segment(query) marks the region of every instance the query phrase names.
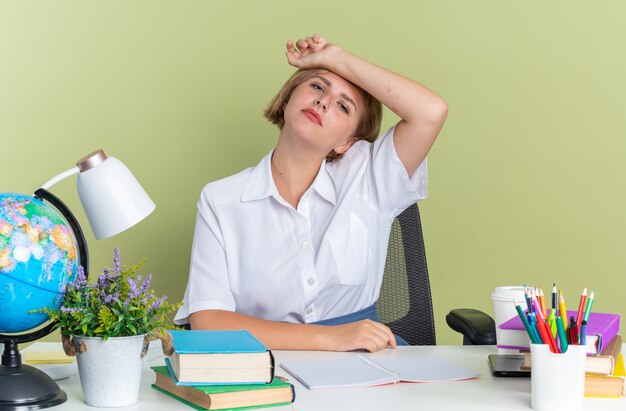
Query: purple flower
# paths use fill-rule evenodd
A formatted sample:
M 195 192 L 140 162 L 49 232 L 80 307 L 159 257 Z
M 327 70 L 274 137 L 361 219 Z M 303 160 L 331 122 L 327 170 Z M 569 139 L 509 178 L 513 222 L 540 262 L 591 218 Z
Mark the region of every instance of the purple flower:
M 126 303 L 130 302 L 130 300 L 131 300 L 138 297 L 140 291 L 138 287 L 138 283 L 137 281 L 132 279 L 133 278 L 127 278 L 126 280 L 130 288 L 130 291 L 127 298 Z
M 151 282 L 152 278 L 152 274 L 148 274 L 148 275 L 143 282 L 140 288 L 140 293 L 142 294 L 147 292 Z
M 119 292 L 116 292 L 116 293 L 104 296 L 104 303 L 107 305 L 109 305 L 113 303 L 118 303 L 119 301 Z
M 74 289 L 78 289 L 83 285 L 87 283 L 87 277 L 86 277 L 84 269 L 82 265 L 79 265 L 77 272 L 77 278 L 75 283 L 74 284 Z
M 121 270 L 120 256 L 120 252 L 119 248 L 116 247 L 114 250 L 114 275 L 117 276 L 118 276 Z
M 77 313 L 81 310 L 79 308 L 73 307 L 67 307 L 61 306 L 60 309 L 61 312 L 65 314 L 68 314 Z
M 162 297 L 154 301 L 151 307 L 152 310 L 157 310 L 161 307 L 162 303 L 168 298 L 165 296 Z

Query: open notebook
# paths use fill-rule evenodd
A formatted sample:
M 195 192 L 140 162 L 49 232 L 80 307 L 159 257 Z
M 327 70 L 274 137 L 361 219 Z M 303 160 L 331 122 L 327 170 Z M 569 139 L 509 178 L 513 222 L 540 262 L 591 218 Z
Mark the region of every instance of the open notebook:
M 438 382 L 462 380 L 479 377 L 479 373 L 459 366 L 443 359 L 435 357 L 413 357 L 391 358 L 368 358 L 359 354 L 350 357 L 324 361 L 298 361 L 281 363 L 281 367 L 290 373 L 309 389 L 352 387 L 362 387 L 402 382 Z

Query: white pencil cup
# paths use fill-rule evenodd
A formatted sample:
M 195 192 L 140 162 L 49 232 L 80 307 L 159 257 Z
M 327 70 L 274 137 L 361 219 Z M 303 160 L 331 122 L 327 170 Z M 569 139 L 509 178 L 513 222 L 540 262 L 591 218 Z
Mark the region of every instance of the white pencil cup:
M 561 354 L 552 353 L 548 344 L 530 344 L 531 356 L 531 407 L 537 411 L 556 411 L 560 410 L 579 411 L 583 409 L 585 374 L 586 346 L 580 345 L 569 345 L 567 351 Z

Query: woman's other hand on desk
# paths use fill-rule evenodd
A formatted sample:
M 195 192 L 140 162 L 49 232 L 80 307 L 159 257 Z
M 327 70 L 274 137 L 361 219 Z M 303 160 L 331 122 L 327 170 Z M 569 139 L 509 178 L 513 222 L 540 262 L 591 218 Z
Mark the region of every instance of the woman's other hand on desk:
M 370 352 L 374 352 L 388 348 L 396 348 L 397 346 L 395 337 L 390 328 L 381 323 L 370 320 L 363 320 L 343 325 L 328 326 L 331 351 L 348 351 L 364 349 Z

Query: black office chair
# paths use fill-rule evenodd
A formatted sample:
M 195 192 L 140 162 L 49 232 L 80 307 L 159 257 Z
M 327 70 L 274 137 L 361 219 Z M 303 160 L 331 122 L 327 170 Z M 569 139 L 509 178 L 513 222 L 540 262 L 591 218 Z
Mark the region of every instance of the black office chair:
M 429 279 L 419 210 L 417 204 L 413 204 L 395 219 L 391 230 L 384 276 L 379 298 L 376 305 L 381 322 L 389 326 L 394 333 L 402 337 L 411 345 L 436 345 L 435 327 Z M 472 309 L 454 309 L 445 318 L 451 328 L 463 334 L 463 345 L 482 345 L 495 344 L 495 324 L 492 318 L 483 312 Z

